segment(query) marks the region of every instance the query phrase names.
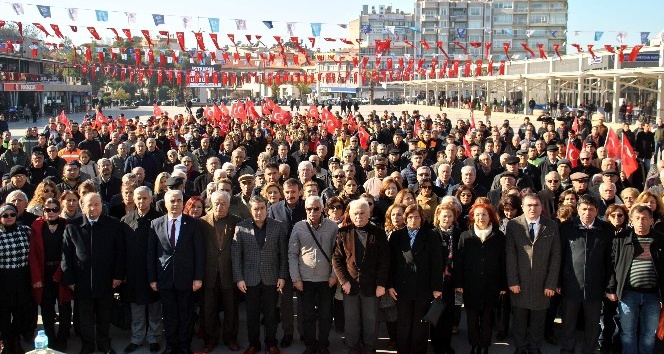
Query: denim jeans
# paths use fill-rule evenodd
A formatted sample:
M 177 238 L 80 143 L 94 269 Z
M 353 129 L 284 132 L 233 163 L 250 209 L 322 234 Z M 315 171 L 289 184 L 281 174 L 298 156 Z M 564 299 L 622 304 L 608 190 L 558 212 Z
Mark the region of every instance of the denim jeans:
M 619 311 L 622 328 L 621 338 L 623 350 L 622 354 L 651 354 L 653 351 L 660 310 L 660 302 L 658 292 L 647 293 L 629 290 L 625 290 L 622 295 L 619 306 Z M 637 342 L 637 327 L 639 330 L 640 334 Z

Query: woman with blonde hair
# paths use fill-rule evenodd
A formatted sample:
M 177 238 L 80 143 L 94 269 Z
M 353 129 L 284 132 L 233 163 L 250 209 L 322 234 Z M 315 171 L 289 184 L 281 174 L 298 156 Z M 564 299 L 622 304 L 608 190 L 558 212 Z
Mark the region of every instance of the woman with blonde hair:
M 261 191 L 261 195 L 268 200 L 268 206 L 275 204 L 280 201 L 284 199 L 284 195 L 283 188 L 277 183 L 273 182 L 269 182 L 263 187 Z
M 57 186 L 54 182 L 49 179 L 45 179 L 40 183 L 38 184 L 35 190 L 33 198 L 30 201 L 27 207 L 27 211 L 35 215 L 39 216 L 43 216 L 43 205 L 46 200 L 50 198 L 60 199 L 60 192 Z
M 436 326 L 430 325 L 430 340 L 435 353 L 445 353 L 450 354 L 455 352 L 451 345 L 451 340 L 454 328 L 458 323 L 461 311 L 461 306 L 455 304 L 455 291 L 452 282 L 452 278 L 454 271 L 455 256 L 458 245 L 459 237 L 464 230 L 462 226 L 457 223 L 457 218 L 460 213 L 460 209 L 456 204 L 449 202 L 443 202 L 436 207 L 434 214 L 434 232 L 439 238 L 441 247 L 440 254 L 443 264 L 441 270 L 443 274 L 442 300 L 449 305 L 444 310 Z
M 154 187 L 154 196 L 153 200 L 155 203 L 160 200 L 164 198 L 165 193 L 168 189 L 166 185 L 166 180 L 170 177 L 170 173 L 166 172 L 162 172 L 157 175 L 157 176 L 155 180 Z
M 397 329 L 398 313 L 395 301 L 387 294 L 380 297 L 380 309 L 377 318 L 377 322 L 385 322 L 389 338 L 388 343 L 388 349 L 393 350 L 397 349 Z M 406 206 L 399 204 L 392 204 L 387 210 L 385 216 L 385 230 L 389 240 L 392 233 L 406 226 L 404 215 Z

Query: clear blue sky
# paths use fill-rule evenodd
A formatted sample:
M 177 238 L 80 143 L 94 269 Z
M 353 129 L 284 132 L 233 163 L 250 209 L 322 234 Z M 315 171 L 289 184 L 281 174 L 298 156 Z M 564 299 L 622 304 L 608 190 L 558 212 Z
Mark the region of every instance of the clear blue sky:
M 124 0 L 102 1 L 78 0 L 33 0 L 29 2 L 22 0 L 13 0 L 24 5 L 24 16 L 17 16 L 10 2 L 0 2 L 0 20 L 43 23 L 50 32 L 50 23 L 60 24 L 63 34 L 72 37 L 75 42 L 89 41 L 90 37 L 85 26 L 95 26 L 102 37 L 114 36 L 106 27 L 123 28 L 134 28 L 134 35 L 140 35 L 139 29 L 149 29 L 155 36 L 157 30 L 182 30 L 180 16 L 191 16 L 194 24 L 193 30 L 198 30 L 197 20 L 200 16 L 200 30 L 210 31 L 207 17 L 216 17 L 221 19 L 219 37 L 222 44 L 230 43 L 225 34 L 236 33 L 236 39 L 245 40 L 244 34 L 263 35 L 263 41 L 268 45 L 274 44 L 273 35 L 288 37 L 286 22 L 295 22 L 295 35 L 304 38 L 311 36 L 310 22 L 323 22 L 319 43 L 323 43 L 323 37 L 347 37 L 348 31 L 338 27 L 337 23 L 346 23 L 358 17 L 363 4 L 372 5 L 389 5 L 407 12 L 414 11 L 414 0 L 377 1 L 347 0 L 324 1 L 318 0 L 295 0 L 279 1 L 269 0 L 217 1 L 206 0 L 192 1 L 178 1 L 170 0 L 158 1 Z M 659 12 L 653 6 L 660 1 L 632 0 L 627 2 L 612 0 L 570 0 L 569 4 L 568 43 L 591 44 L 601 47 L 605 44 L 617 44 L 616 35 L 618 31 L 628 32 L 625 44 L 632 45 L 640 42 L 640 32 L 649 30 L 651 38 L 664 29 Z M 42 18 L 37 9 L 36 4 L 51 6 L 52 18 Z M 97 22 L 94 9 L 110 11 L 108 22 Z M 72 23 L 66 12 L 66 7 L 79 8 L 78 23 Z M 165 14 L 165 24 L 157 27 L 153 23 L 151 14 Z M 247 31 L 240 31 L 236 29 L 234 19 L 247 19 Z M 136 24 L 128 25 L 124 11 L 137 13 Z M 269 30 L 263 25 L 262 20 L 274 20 L 274 29 Z M 594 31 L 605 31 L 600 41 L 594 42 Z M 78 34 L 73 34 L 68 27 L 69 23 L 79 25 Z M 193 46 L 193 35 L 188 34 L 187 42 Z M 574 31 L 581 31 L 576 37 Z M 212 43 L 206 38 L 208 45 Z

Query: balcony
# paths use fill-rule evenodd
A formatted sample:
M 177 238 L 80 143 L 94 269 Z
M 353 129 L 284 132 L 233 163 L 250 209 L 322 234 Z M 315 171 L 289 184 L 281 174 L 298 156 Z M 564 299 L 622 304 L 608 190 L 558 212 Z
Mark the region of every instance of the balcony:
M 436 15 L 424 14 L 426 15 L 422 15 L 422 21 L 438 21 L 438 16 Z
M 39 75 L 15 72 L 6 71 L 2 71 L 0 74 L 0 82 L 12 83 L 13 82 L 30 82 L 53 83 L 63 83 L 65 82 L 63 78 L 58 76 Z

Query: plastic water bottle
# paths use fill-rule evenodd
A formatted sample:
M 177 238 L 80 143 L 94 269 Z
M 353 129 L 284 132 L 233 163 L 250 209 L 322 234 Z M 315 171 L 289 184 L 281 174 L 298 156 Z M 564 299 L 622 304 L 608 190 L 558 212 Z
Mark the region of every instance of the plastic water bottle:
M 46 352 L 48 348 L 48 338 L 46 335 L 44 330 L 39 330 L 34 342 L 35 346 L 35 351 L 40 354 L 46 353 Z

